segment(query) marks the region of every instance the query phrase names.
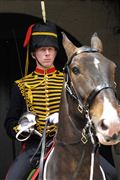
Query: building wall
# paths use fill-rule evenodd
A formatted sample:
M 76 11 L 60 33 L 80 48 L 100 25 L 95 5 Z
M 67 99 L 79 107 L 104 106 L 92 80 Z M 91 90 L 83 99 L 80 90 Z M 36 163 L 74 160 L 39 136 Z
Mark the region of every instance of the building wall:
M 110 0 L 50 0 L 46 1 L 46 9 L 47 19 L 55 23 L 62 28 L 68 32 L 84 45 L 90 45 L 90 41 L 91 35 L 95 32 L 97 32 L 103 43 L 104 51 L 104 55 L 114 61 L 117 65 L 116 77 L 116 81 L 118 85 L 118 89 L 117 93 L 120 95 L 119 89 L 120 85 L 120 80 L 119 76 L 120 68 L 120 21 L 119 17 L 120 13 L 119 5 L 119 1 L 115 0 L 114 1 Z M 1 140 L 2 145 L 0 145 L 1 149 L 1 154 L 0 158 L 2 162 L 0 166 L 0 179 L 3 179 L 6 171 L 10 163 L 8 162 L 12 162 L 13 155 L 13 149 L 12 142 L 8 138 L 5 133 L 3 129 L 3 124 L 8 106 L 9 92 L 8 88 L 10 87 L 8 83 L 7 86 L 3 86 L 2 83 L 4 81 L 0 81 L 1 88 L 0 89 L 0 110 L 1 108 L 0 117 L 0 128 L 1 136 L 0 134 Z M 12 13 L 31 16 L 38 18 L 42 18 L 41 13 L 40 0 L 0 0 L 0 14 Z M 10 23 L 4 17 L 1 22 L 5 20 L 7 24 Z M 3 40 L 6 37 L 2 37 Z M 21 29 L 22 32 L 22 26 Z
M 119 68 L 119 61 L 120 53 L 119 55 L 120 41 L 120 5 L 118 0 L 110 1 L 112 0 L 52 0 L 48 1 L 44 1 L 46 2 L 46 9 L 47 19 L 54 22 L 55 23 L 67 31 L 84 44 L 88 44 L 89 46 L 91 35 L 95 32 L 97 32 L 103 42 L 105 55 L 115 61 Z M 41 18 L 41 9 L 40 0 L 1 0 L 0 3 L 0 12 L 14 13 L 18 13 L 35 16 Z M 119 81 L 119 78 L 117 78 L 117 81 Z

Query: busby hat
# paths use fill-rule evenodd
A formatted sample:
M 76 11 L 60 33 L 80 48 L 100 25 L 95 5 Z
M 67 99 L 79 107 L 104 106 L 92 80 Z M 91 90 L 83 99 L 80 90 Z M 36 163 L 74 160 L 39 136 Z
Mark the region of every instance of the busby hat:
M 29 42 L 30 40 L 31 51 L 33 51 L 37 48 L 42 47 L 46 47 L 44 46 L 48 47 L 51 46 L 57 48 L 55 49 L 59 49 L 58 43 L 58 39 L 57 32 L 55 24 L 54 24 L 50 22 L 45 22 L 47 23 L 42 22 L 38 23 L 32 25 L 28 28 L 28 32 L 27 32 L 25 41 L 24 42 L 24 48 Z

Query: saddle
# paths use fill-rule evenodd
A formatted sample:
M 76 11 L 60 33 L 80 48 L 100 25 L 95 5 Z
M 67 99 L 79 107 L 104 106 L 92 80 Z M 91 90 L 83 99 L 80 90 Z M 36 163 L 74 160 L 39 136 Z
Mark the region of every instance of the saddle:
M 34 158 L 33 158 L 31 163 L 33 164 L 33 168 L 28 177 L 27 180 L 36 180 L 38 177 L 40 173 L 40 159 L 37 158 L 37 160 Z M 44 166 L 44 165 L 47 159 L 55 144 L 54 138 L 51 142 L 51 140 L 49 141 L 45 144 L 44 157 L 43 168 Z M 41 154 L 41 152 L 39 155 L 40 158 Z

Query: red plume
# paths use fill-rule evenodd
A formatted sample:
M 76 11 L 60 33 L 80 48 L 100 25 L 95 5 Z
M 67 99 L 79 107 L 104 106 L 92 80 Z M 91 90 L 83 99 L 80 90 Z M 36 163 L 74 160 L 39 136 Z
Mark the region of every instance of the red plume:
M 24 42 L 23 47 L 26 47 L 30 40 L 32 32 L 32 27 L 35 25 L 33 24 L 31 25 L 30 25 L 27 31 L 26 36 Z

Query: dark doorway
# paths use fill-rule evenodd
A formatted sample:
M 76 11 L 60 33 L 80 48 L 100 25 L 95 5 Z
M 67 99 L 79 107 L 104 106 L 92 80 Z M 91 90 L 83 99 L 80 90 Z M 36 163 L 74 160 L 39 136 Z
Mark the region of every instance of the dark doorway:
M 17 150 L 17 144 L 10 139 L 6 134 L 5 130 L 4 129 L 4 120 L 9 106 L 9 102 L 11 87 L 12 82 L 17 79 L 21 77 L 21 71 L 23 71 L 24 62 L 24 58 L 25 54 L 23 49 L 22 51 L 22 47 L 23 39 L 25 35 L 26 29 L 29 24 L 35 21 L 38 21 L 39 19 L 34 17 L 18 14 L 0 14 L 0 20 L 1 24 L 0 33 L 0 58 L 1 62 L 0 69 L 0 133 L 0 140 L 1 138 L 0 145 L 1 148 L 0 153 L 0 159 L 1 163 L 0 170 L 0 179 L 3 179 L 10 164 L 14 158 Z M 21 62 L 19 62 L 19 60 L 18 56 L 20 56 Z M 17 50 L 18 47 L 18 52 Z

